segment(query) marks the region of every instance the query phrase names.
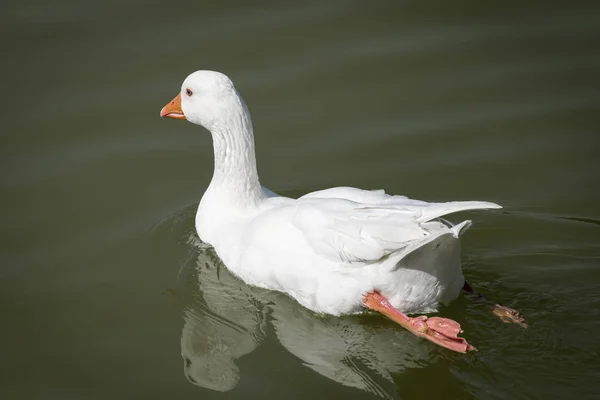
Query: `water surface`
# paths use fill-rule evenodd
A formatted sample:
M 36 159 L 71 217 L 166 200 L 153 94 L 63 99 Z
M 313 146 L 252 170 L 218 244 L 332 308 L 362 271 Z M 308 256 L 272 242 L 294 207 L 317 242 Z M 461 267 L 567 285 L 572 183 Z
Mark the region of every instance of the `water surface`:
M 0 301 L 3 317 L 0 397 L 8 399 L 107 398 L 245 399 L 250 398 L 554 399 L 600 397 L 600 249 L 598 91 L 600 12 L 594 3 L 503 2 L 494 6 L 465 1 L 395 2 L 332 1 L 215 3 L 184 0 L 173 4 L 156 1 L 91 2 L 26 0 L 1 5 L 0 19 L 4 97 L 0 136 L 1 238 Z M 426 200 L 490 200 L 506 206 L 500 211 L 462 213 L 453 220 L 472 219 L 475 223 L 463 241 L 464 273 L 472 285 L 500 302 L 520 310 L 530 322 L 529 330 L 501 323 L 485 306 L 462 297 L 440 312 L 461 322 L 466 336 L 480 351 L 469 355 L 454 354 L 410 335 L 378 316 L 317 317 L 283 295 L 248 287 L 230 275 L 211 250 L 199 245 L 193 227 L 195 208 L 212 175 L 212 147 L 208 133 L 191 124 L 158 118 L 159 109 L 175 95 L 186 75 L 196 69 L 215 69 L 231 75 L 253 114 L 261 183 L 290 197 L 337 185 L 377 188 Z

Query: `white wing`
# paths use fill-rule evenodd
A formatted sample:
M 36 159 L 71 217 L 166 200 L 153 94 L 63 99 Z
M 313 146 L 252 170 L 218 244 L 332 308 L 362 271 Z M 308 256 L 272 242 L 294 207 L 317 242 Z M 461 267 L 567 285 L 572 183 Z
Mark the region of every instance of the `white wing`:
M 352 264 L 374 262 L 392 253 L 402 251 L 406 254 L 443 234 L 451 234 L 458 236 L 469 225 L 467 221 L 453 228 L 431 221 L 441 216 L 460 211 L 477 209 L 502 208 L 497 204 L 477 201 L 434 203 L 412 200 L 402 196 L 387 196 L 384 191 L 367 191 L 353 188 L 339 187 L 307 194 L 293 203 L 295 212 L 291 222 L 304 236 L 315 252 L 334 261 Z

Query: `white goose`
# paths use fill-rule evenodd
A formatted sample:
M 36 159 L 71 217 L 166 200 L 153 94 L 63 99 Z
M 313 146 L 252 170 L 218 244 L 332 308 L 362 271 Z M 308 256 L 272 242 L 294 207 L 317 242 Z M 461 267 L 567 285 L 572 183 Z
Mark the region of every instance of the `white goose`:
M 420 316 L 411 318 L 404 313 L 434 312 L 440 302 L 447 303 L 457 297 L 463 287 L 470 289 L 465 282 L 461 269 L 459 237 L 471 225 L 469 220 L 454 226 L 439 217 L 458 211 L 501 208 L 498 204 L 478 201 L 431 203 L 385 194 L 384 190 L 370 191 L 346 187 L 340 187 L 309 193 L 297 199 L 280 196 L 260 186 L 256 165 L 252 124 L 248 109 L 230 79 L 222 73 L 211 71 L 196 71 L 186 78 L 178 95 L 160 111 L 161 117 L 184 119 L 204 127 L 212 134 L 214 149 L 214 175 L 200 203 L 196 217 L 196 228 L 202 241 L 211 244 L 228 269 L 248 284 L 287 293 L 305 307 L 315 312 L 336 315 L 355 313 L 368 308 L 382 313 L 418 336 L 455 351 L 464 352 L 475 349 L 458 335 L 462 330 L 457 322 L 445 318 Z M 521 317 L 514 310 L 503 308 L 496 312 L 518 322 Z

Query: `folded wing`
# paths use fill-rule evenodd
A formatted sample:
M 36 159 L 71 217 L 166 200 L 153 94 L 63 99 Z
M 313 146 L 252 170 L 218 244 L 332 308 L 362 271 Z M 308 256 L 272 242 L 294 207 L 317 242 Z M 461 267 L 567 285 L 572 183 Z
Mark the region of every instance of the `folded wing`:
M 461 224 L 453 228 L 442 224 L 429 222 L 442 216 L 459 211 L 479 209 L 500 208 L 498 204 L 475 201 L 434 203 L 412 200 L 402 196 L 391 196 L 382 191 L 368 191 L 352 188 L 340 187 L 307 194 L 296 201 L 292 224 L 302 232 L 307 241 L 316 253 L 333 261 L 351 264 L 362 264 L 375 262 L 392 253 L 399 252 L 409 253 L 443 234 L 452 234 L 456 236 L 468 227 L 468 223 Z

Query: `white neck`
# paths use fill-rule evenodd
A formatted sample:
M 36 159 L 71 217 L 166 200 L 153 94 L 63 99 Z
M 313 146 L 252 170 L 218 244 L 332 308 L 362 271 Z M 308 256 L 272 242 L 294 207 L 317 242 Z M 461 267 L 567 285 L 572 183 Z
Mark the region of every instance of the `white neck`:
M 213 140 L 214 152 L 214 170 L 213 177 L 207 192 L 218 197 L 219 201 L 242 207 L 253 206 L 264 197 L 257 173 L 252 123 L 248 110 L 240 97 L 240 102 L 235 104 L 228 116 L 210 128 Z

